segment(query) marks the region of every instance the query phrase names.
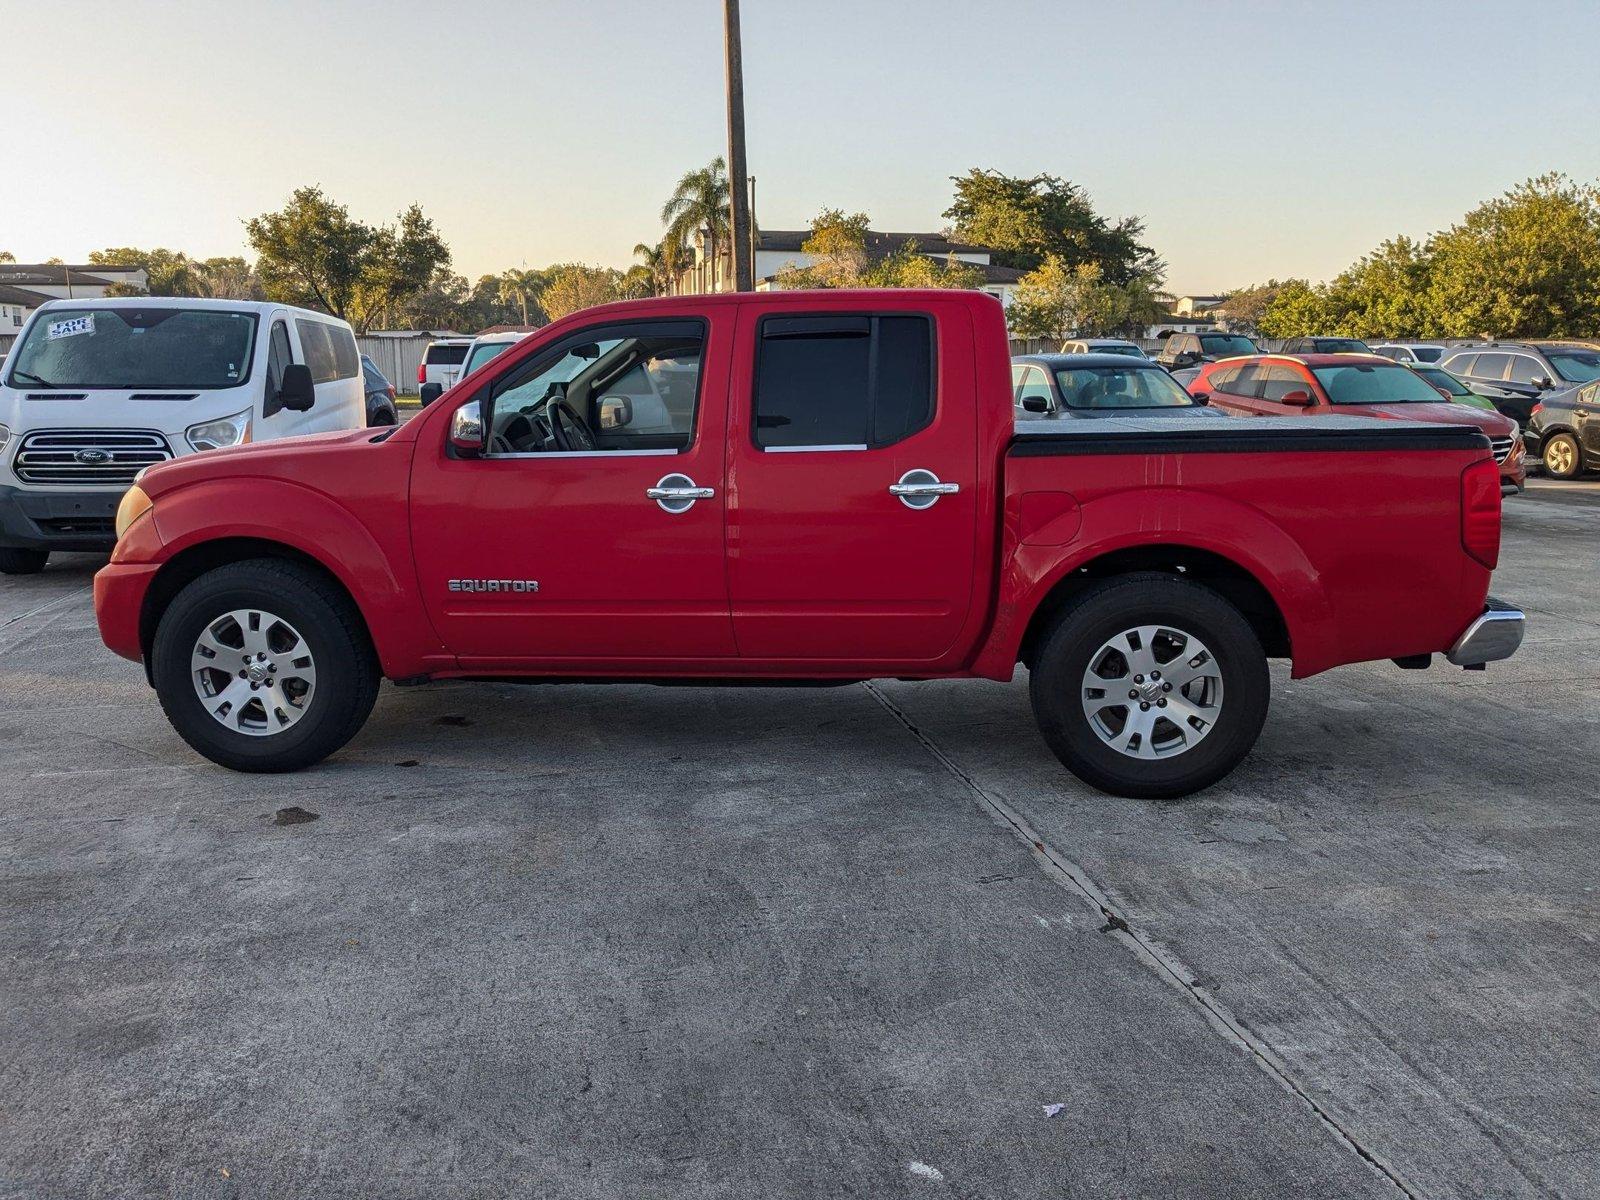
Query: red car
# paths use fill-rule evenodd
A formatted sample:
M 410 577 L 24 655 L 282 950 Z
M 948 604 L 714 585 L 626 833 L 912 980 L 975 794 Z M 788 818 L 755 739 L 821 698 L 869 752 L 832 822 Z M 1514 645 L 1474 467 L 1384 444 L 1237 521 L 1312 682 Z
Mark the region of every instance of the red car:
M 1524 449 L 1517 423 L 1499 414 L 1454 402 L 1408 367 L 1381 356 L 1341 353 L 1249 356 L 1221 360 L 1206 366 L 1189 386 L 1191 394 L 1226 412 L 1237 416 L 1338 415 L 1475 426 L 1489 437 L 1504 494 L 1521 492 L 1525 486 Z
M 205 453 L 150 469 L 122 504 L 116 553 L 95 581 L 96 614 L 107 645 L 143 665 L 172 724 L 199 753 L 234 769 L 278 772 L 314 764 L 353 737 L 371 712 L 381 677 L 406 685 L 444 679 L 846 683 L 879 677 L 1008 679 L 1025 663 L 1042 735 L 1066 766 L 1096 787 L 1128 796 L 1181 796 L 1222 778 L 1255 743 L 1269 703 L 1268 656 L 1291 658 L 1296 678 L 1362 659 L 1425 666 L 1435 652 L 1467 668 L 1511 655 L 1522 638 L 1523 615 L 1486 598 L 1499 547 L 1501 495 L 1485 439 L 1466 426 L 1390 427 L 1368 420 L 1253 422 L 1134 418 L 1065 423 L 1014 421 L 1005 318 L 993 298 L 964 291 L 782 292 L 673 297 L 588 308 L 556 322 L 470 373 L 407 425 Z M 715 721 L 715 709 L 688 700 L 685 720 Z M 635 738 L 617 713 L 617 753 Z

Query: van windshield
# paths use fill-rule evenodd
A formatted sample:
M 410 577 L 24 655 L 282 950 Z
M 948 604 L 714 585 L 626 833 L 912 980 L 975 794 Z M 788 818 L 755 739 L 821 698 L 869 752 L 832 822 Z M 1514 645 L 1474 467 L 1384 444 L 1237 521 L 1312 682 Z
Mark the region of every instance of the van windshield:
M 486 342 L 473 344 L 470 354 L 460 374 L 464 377 L 511 348 L 516 342 Z
M 54 308 L 38 315 L 13 355 L 9 384 L 30 389 L 216 389 L 236 387 L 249 380 L 257 317 L 252 313 L 155 307 L 149 308 Z

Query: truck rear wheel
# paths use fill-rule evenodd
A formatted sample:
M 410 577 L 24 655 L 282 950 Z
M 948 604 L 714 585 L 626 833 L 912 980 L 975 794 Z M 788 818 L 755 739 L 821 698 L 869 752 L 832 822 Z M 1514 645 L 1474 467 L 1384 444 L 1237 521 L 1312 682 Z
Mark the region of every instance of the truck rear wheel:
M 1252 749 L 1265 720 L 1271 690 L 1265 654 L 1252 628 L 1231 604 L 1202 584 L 1164 574 L 1140 573 L 1106 581 L 1077 596 L 1043 635 L 1031 670 L 1030 695 L 1041 734 L 1061 762 L 1080 779 L 1107 793 L 1134 798 L 1173 799 L 1201 790 L 1227 775 Z
M 204 574 L 180 591 L 160 619 L 152 650 L 152 671 L 160 702 L 176 732 L 196 751 L 220 765 L 246 772 L 283 772 L 314 764 L 339 749 L 361 729 L 375 702 L 381 672 L 360 614 L 344 593 L 318 572 L 283 560 L 263 559 L 230 564 Z
M 43 571 L 49 558 L 49 552 L 44 550 L 21 548 L 0 548 L 0 574 L 12 576 L 32 575 Z

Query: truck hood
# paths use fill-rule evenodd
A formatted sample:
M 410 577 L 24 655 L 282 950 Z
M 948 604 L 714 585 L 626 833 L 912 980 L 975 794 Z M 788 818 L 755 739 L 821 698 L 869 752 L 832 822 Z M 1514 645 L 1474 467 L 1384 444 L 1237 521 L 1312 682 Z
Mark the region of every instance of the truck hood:
M 394 432 L 394 426 L 381 429 L 363 428 L 305 435 L 188 455 L 148 468 L 138 485 L 152 498 L 177 488 L 220 477 L 245 476 L 298 477 L 315 468 L 316 458 L 365 442 L 377 447 Z
M 1340 414 L 1369 416 L 1384 419 L 1430 423 L 1475 425 L 1492 438 L 1504 438 L 1512 436 L 1516 430 L 1515 422 L 1499 414 L 1457 403 L 1441 401 L 1437 403 L 1413 402 L 1390 404 L 1341 404 L 1334 407 Z

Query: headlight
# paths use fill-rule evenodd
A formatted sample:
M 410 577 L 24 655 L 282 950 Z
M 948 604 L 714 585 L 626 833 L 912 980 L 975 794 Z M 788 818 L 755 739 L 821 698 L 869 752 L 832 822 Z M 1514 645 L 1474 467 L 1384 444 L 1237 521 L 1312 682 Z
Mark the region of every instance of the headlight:
M 240 445 L 250 440 L 251 427 L 250 423 L 251 411 L 247 410 L 237 414 L 191 426 L 186 431 L 186 440 L 195 451 L 203 451 Z
M 115 535 L 120 539 L 130 526 L 141 516 L 152 508 L 153 503 L 149 496 L 138 486 L 133 486 L 124 495 L 118 507 L 115 520 Z

